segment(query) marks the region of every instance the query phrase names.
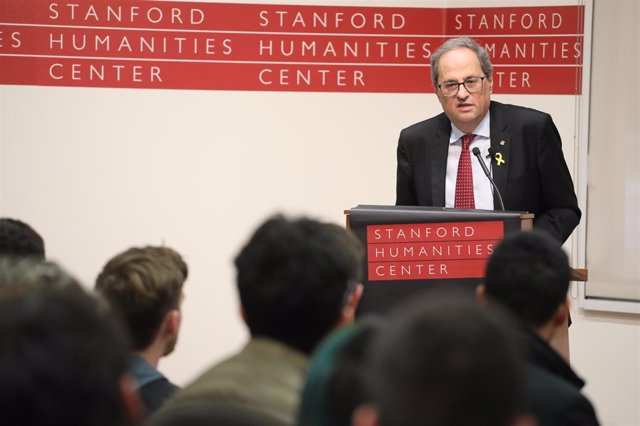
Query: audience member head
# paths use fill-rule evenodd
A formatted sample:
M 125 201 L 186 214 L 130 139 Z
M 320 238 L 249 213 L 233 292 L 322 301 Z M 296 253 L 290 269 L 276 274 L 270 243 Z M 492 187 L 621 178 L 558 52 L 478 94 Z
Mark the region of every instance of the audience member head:
M 522 393 L 522 366 L 507 315 L 497 307 L 480 307 L 470 295 L 446 294 L 430 291 L 426 296 L 404 306 L 375 339 L 371 354 L 369 375 L 374 407 L 365 405 L 356 410 L 354 425 L 402 426 L 466 426 L 471 425 L 502 426 L 519 424 Z
M 372 317 L 360 321 L 331 333 L 318 347 L 314 353 L 308 370 L 297 422 L 298 426 L 351 426 L 353 413 L 358 406 L 371 400 L 370 392 L 365 384 L 367 371 L 365 367 L 365 361 L 369 351 L 370 344 L 383 326 L 382 320 Z
M 138 424 L 141 412 L 140 401 L 128 373 L 127 343 L 119 323 L 109 316 L 106 305 L 90 295 L 71 277 L 55 264 L 31 259 L 0 259 L 0 384 L 0 423 L 9 425 L 68 426 L 116 426 Z
M 269 219 L 258 228 L 236 258 L 237 282 L 244 317 L 252 336 L 273 338 L 309 354 L 324 336 L 332 329 L 338 325 L 352 321 L 362 291 L 361 278 L 363 254 L 362 246 L 352 233 L 338 226 L 306 218 L 290 219 L 280 216 L 276 216 Z
M 139 352 L 158 342 L 164 349 L 163 356 L 171 353 L 176 345 L 180 322 L 180 306 L 182 297 L 183 285 L 188 275 L 188 267 L 179 254 L 171 248 L 146 246 L 141 248 L 131 248 L 117 255 L 107 262 L 96 281 L 96 288 L 122 316 L 133 340 L 133 348 Z
M 20 257 L 33 257 L 39 259 L 45 259 L 45 247 L 43 238 L 28 224 L 16 219 L 8 218 L 0 218 L 0 255 Z
M 558 241 L 543 233 L 535 231 L 517 233 L 506 237 L 496 248 L 487 265 L 484 285 L 479 288 L 480 292 L 504 306 L 525 325 L 534 329 L 538 329 L 551 321 L 564 324 L 568 310 L 567 295 L 571 272 L 567 256 Z

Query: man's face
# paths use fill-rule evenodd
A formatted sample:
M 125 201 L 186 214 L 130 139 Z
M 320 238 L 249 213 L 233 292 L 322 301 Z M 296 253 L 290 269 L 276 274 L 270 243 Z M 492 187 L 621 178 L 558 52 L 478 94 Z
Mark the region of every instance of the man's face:
M 446 115 L 455 126 L 466 133 L 472 132 L 484 118 L 489 109 L 492 86 L 492 79 L 487 76 L 483 82 L 480 91 L 470 94 L 462 84 L 455 96 L 445 97 L 439 88 L 437 92 L 438 98 Z M 479 61 L 475 53 L 467 48 L 459 48 L 445 53 L 440 58 L 437 85 L 448 81 L 459 83 L 470 77 L 484 77 Z

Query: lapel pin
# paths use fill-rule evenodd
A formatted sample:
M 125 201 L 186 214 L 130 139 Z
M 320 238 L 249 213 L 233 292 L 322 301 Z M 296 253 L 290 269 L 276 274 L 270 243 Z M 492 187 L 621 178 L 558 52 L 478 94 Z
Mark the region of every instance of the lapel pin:
M 502 146 L 504 146 L 506 142 L 503 140 L 501 140 L 499 144 Z
M 495 154 L 494 157 L 496 161 L 497 166 L 501 166 L 502 164 L 506 164 L 505 160 L 504 160 L 501 152 L 499 152 Z

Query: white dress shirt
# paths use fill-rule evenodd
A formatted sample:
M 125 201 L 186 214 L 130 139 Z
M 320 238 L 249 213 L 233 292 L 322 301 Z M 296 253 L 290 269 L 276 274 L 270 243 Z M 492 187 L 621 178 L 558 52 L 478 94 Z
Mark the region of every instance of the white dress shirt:
M 445 195 L 445 207 L 454 208 L 456 180 L 459 159 L 462 147 L 461 137 L 465 134 L 452 124 L 452 129 L 450 137 L 446 172 Z M 493 194 L 491 185 L 476 157 L 471 153 L 475 209 L 491 210 L 494 210 Z M 489 152 L 490 144 L 490 115 L 488 112 L 484 118 L 472 134 L 476 135 L 470 145 L 470 151 L 475 147 L 479 148 L 481 153 L 481 157 L 490 171 L 491 169 L 491 161 Z

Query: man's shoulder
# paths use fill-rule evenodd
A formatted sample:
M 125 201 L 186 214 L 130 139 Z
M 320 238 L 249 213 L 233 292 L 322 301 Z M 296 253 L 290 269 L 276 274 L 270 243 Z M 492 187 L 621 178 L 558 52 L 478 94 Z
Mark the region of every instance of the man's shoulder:
M 406 136 L 409 135 L 423 135 L 426 133 L 434 132 L 438 130 L 448 131 L 450 132 L 451 125 L 449 120 L 443 112 L 437 115 L 432 117 L 410 125 L 402 130 L 402 134 Z
M 544 370 L 551 375 L 571 385 L 576 389 L 581 389 L 585 384 L 584 380 L 578 376 L 565 359 L 544 340 L 531 330 L 525 330 L 520 334 L 522 341 L 523 347 L 526 348 L 528 362 L 538 368 Z
M 297 354 L 295 350 L 271 341 L 253 340 L 239 352 L 212 366 L 200 376 L 176 394 L 176 399 L 204 398 L 243 395 L 250 399 L 259 399 L 264 397 L 263 392 L 267 389 L 276 393 L 281 392 L 288 394 L 295 394 L 301 390 L 308 361 L 308 357 L 300 355 L 296 358 Z
M 450 124 L 449 120 L 445 114 L 442 112 L 439 114 L 434 116 L 410 125 L 405 128 L 406 131 L 422 130 L 426 128 L 437 127 L 448 124 Z
M 549 424 L 567 424 L 559 419 L 581 419 L 589 425 L 598 423 L 594 408 L 586 396 L 575 386 L 571 383 L 534 364 L 530 363 L 526 365 L 525 375 L 528 405 L 533 414 L 539 418 L 541 426 Z M 567 423 L 571 424 L 582 424 L 580 423 Z
M 292 424 L 304 382 L 307 359 L 295 361 L 296 351 L 274 341 L 253 340 L 239 352 L 212 366 L 194 381 L 176 393 L 172 399 L 160 410 L 158 417 L 162 417 L 191 404 L 214 402 L 237 408 L 250 408 L 270 422 Z
M 142 400 L 148 412 L 153 413 L 161 407 L 167 399 L 171 397 L 179 388 L 178 386 L 172 383 L 166 377 L 162 377 L 158 379 L 148 383 L 138 389 Z
M 568 381 L 554 374 L 545 368 L 535 364 L 536 363 L 529 362 L 525 370 L 529 387 L 533 390 L 539 391 L 541 396 L 547 396 L 552 398 L 548 393 L 556 393 L 566 395 L 580 394 L 580 389 Z
M 551 117 L 548 113 L 533 108 L 512 104 L 507 104 L 495 101 L 491 101 L 490 108 L 491 119 L 500 119 L 517 120 L 519 119 L 527 121 L 534 120 L 542 120 Z

